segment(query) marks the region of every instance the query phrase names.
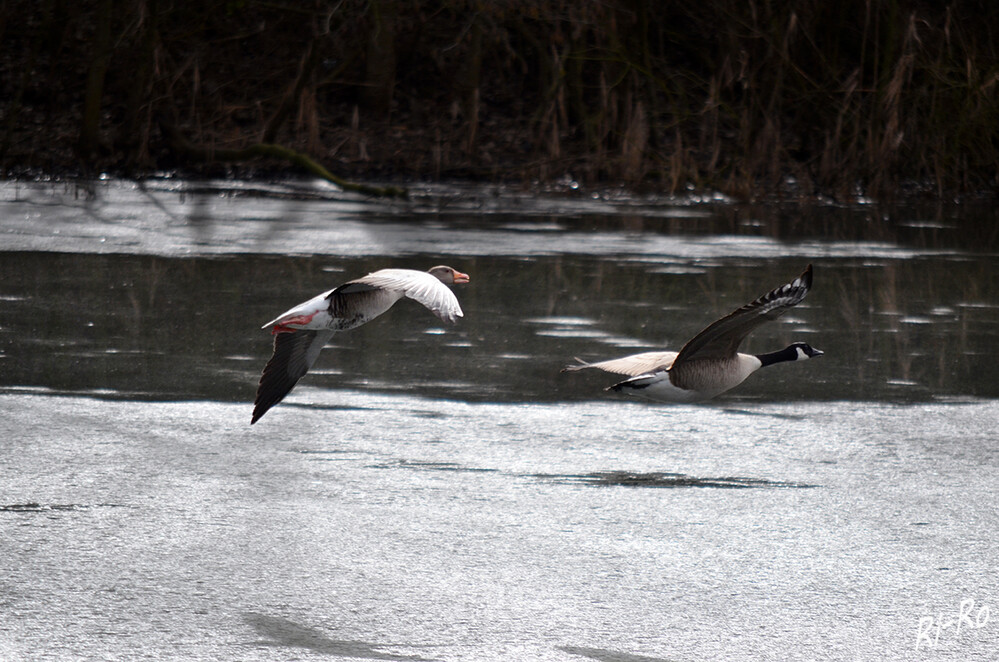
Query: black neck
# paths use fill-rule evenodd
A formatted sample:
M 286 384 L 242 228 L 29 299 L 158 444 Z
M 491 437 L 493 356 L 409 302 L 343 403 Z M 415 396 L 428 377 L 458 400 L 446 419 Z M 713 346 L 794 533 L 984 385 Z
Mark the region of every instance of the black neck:
M 797 360 L 798 356 L 796 347 L 788 347 L 781 350 L 770 353 L 755 355 L 761 362 L 763 367 L 776 363 Z

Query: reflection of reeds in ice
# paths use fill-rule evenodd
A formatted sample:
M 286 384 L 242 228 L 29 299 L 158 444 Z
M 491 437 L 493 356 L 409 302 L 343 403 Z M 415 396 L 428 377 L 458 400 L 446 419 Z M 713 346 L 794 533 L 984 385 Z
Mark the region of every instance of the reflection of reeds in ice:
M 999 303 L 987 288 L 999 289 L 987 262 L 963 257 L 927 257 L 913 259 L 857 258 L 818 264 L 813 290 L 794 315 L 757 331 L 743 350 L 762 351 L 771 343 L 804 340 L 826 352 L 823 361 L 775 372 L 747 383 L 738 396 L 750 397 L 754 392 L 793 398 L 805 391 L 813 398 L 917 400 L 939 396 L 996 393 L 980 362 L 995 359 L 999 340 Z M 716 316 L 728 312 L 740 299 L 757 295 L 762 282 L 779 281 L 781 274 L 797 263 L 788 258 L 776 264 L 752 266 L 720 265 L 704 274 L 656 273 L 656 269 L 629 268 L 612 280 L 604 272 L 598 300 L 556 308 L 566 314 L 571 310 L 589 321 L 584 329 L 566 327 L 564 332 L 545 334 L 560 335 L 572 349 L 564 355 L 592 358 L 601 354 L 597 344 L 609 337 L 625 337 L 648 349 L 672 349 Z M 577 274 L 579 291 L 586 291 L 586 271 Z
M 967 259 L 891 261 L 861 269 L 841 270 L 834 280 L 836 307 L 840 321 L 825 329 L 823 334 L 843 340 L 844 362 L 854 365 L 853 381 L 859 395 L 874 395 L 880 392 L 903 399 L 917 399 L 961 393 L 985 394 L 995 392 L 981 363 L 983 357 L 994 363 L 999 339 L 999 307 L 993 295 L 983 301 L 983 287 L 997 279 L 987 266 Z M 985 305 L 967 305 L 969 301 Z

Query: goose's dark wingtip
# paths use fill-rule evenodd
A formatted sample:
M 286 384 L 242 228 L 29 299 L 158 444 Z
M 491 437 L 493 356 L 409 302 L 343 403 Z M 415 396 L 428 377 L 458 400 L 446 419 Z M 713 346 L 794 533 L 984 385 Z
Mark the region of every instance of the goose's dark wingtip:
M 253 425 L 268 411 L 270 407 L 263 407 L 262 409 L 260 405 L 255 405 L 250 424 Z

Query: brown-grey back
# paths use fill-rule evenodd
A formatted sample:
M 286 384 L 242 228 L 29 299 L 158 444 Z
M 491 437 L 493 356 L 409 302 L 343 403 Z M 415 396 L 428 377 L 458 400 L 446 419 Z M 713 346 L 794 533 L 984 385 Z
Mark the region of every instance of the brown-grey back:
M 344 330 L 357 327 L 373 319 L 388 310 L 403 294 L 398 291 L 389 290 L 360 283 L 351 282 L 332 291 L 328 297 L 329 303 L 329 313 L 332 318 L 331 327 L 336 330 Z

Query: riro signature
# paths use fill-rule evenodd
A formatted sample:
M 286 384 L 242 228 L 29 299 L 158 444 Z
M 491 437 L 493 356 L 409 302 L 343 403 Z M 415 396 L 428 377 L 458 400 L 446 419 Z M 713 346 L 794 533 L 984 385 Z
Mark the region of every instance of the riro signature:
M 924 646 L 928 648 L 935 648 L 939 643 L 943 633 L 956 639 L 961 634 L 962 628 L 976 630 L 985 627 L 990 619 L 990 608 L 986 603 L 976 609 L 975 600 L 971 598 L 966 598 L 960 602 L 959 608 L 956 613 L 942 611 L 933 616 L 924 616 L 920 618 L 917 631 L 915 646 L 917 651 Z M 948 632 L 953 628 L 953 633 Z

